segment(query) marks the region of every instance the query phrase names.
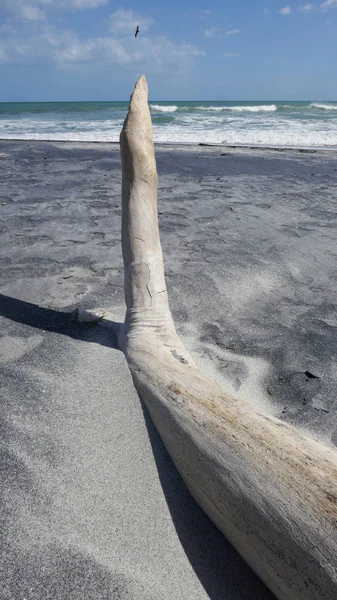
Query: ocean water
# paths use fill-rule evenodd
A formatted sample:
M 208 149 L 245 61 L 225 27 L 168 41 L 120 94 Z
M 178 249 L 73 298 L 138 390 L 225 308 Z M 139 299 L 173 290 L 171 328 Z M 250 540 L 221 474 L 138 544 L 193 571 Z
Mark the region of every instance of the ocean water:
M 216 101 L 198 102 L 180 101 L 178 102 L 150 102 L 155 142 L 168 143 L 200 143 L 271 147 L 337 147 L 337 102 L 238 102 Z M 128 107 L 128 102 L 59 102 L 57 103 L 0 103 L 0 139 L 19 139 L 117 142 Z

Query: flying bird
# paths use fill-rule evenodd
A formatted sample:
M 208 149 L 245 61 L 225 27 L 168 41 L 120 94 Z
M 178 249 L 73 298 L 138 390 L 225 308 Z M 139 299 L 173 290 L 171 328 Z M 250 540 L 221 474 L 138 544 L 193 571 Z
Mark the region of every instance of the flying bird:
M 136 38 L 139 32 L 139 26 L 137 26 L 135 33 L 135 38 Z

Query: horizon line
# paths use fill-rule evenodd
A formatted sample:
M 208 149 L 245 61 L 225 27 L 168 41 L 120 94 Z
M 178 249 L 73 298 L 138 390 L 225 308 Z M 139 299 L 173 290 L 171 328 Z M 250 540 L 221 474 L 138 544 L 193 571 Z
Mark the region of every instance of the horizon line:
M 337 99 L 334 100 L 330 99 L 303 99 L 299 100 L 281 99 L 255 99 L 251 100 L 245 99 L 238 100 L 240 99 L 229 100 L 223 99 L 219 100 L 213 99 L 205 99 L 189 100 L 185 99 L 179 100 L 165 100 L 149 99 L 148 103 L 159 102 L 166 102 L 170 103 L 179 102 L 278 102 L 276 103 L 285 102 L 337 102 Z M 9 100 L 0 100 L 0 104 L 36 104 L 73 103 L 129 103 L 130 99 L 126 100 Z

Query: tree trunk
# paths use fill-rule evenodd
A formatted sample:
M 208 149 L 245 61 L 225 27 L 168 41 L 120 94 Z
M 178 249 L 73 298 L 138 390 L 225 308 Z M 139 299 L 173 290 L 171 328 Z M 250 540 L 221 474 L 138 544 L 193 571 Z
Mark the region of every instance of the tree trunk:
M 120 344 L 127 358 L 134 382 L 172 459 L 194 498 L 252 568 L 280 600 L 331 600 L 337 597 L 337 452 L 304 435 L 295 428 L 261 412 L 221 390 L 216 384 L 201 375 L 176 334 L 168 303 L 157 217 L 157 177 L 150 112 L 148 107 L 146 78 L 142 76 L 137 82 L 120 138 L 123 174 L 122 199 L 122 239 L 125 275 L 126 319 L 120 337 Z

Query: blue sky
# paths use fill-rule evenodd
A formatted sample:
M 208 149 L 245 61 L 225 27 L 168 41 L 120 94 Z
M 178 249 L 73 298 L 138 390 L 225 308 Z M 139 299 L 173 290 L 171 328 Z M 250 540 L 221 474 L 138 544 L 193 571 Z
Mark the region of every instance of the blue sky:
M 314 2 L 287 2 L 275 0 L 190 0 L 161 3 L 156 0 L 145 0 L 131 3 L 126 0 L 121 4 L 118 0 L 0 0 L 0 101 L 107 100 L 124 100 L 128 98 L 137 77 L 142 73 L 146 74 L 149 85 L 150 98 L 156 100 L 218 100 L 337 100 L 337 0 Z M 134 29 L 139 23 L 140 35 L 134 39 Z

